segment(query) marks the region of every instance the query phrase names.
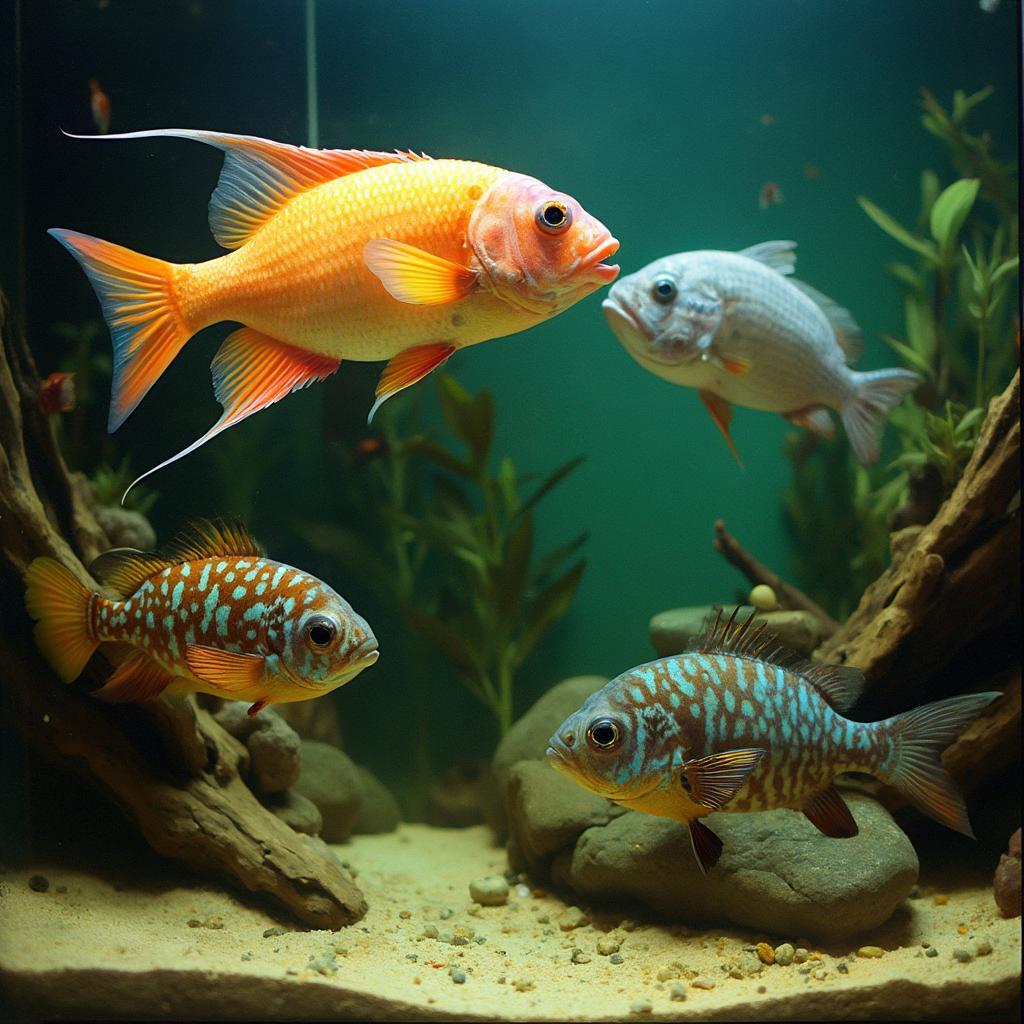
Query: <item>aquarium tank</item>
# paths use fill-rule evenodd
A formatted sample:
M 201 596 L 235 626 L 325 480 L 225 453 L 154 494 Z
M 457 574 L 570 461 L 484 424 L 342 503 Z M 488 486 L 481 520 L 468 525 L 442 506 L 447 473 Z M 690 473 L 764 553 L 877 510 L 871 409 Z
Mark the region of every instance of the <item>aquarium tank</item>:
M 12 0 L 0 27 L 0 665 L 0 1015 L 5 1020 L 502 1020 L 1019 1019 L 1021 945 L 1020 752 L 1020 4 L 1009 0 L 733 0 L 470 3 L 466 0 Z

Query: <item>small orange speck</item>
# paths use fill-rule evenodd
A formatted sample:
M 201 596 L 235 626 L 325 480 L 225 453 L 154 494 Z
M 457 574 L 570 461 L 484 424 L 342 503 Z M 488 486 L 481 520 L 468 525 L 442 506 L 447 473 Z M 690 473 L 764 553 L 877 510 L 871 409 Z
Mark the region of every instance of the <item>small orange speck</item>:
M 416 985 L 420 985 L 422 982 L 420 976 L 416 975 L 413 979 L 413 984 Z
M 810 953 L 808 959 L 818 961 L 822 960 L 822 954 L 816 951 Z
M 960 924 L 957 929 L 958 934 L 963 935 L 967 934 L 969 930 L 967 924 Z
M 943 906 L 949 903 L 949 896 L 945 894 L 936 894 L 933 898 L 933 903 L 937 906 Z
M 467 189 L 467 194 L 470 199 L 474 201 L 480 199 L 483 193 L 482 188 L 478 185 L 472 185 Z

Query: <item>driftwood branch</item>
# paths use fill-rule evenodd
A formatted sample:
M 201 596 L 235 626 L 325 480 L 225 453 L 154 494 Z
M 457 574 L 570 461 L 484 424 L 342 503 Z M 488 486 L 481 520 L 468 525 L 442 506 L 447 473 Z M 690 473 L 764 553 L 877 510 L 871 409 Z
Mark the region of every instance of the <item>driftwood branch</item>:
M 304 923 L 319 928 L 337 928 L 358 920 L 367 910 L 362 894 L 330 853 L 291 829 L 261 805 L 242 780 L 244 749 L 190 698 L 163 698 L 141 706 L 101 706 L 76 685 L 62 686 L 40 657 L 31 638 L 31 625 L 22 605 L 23 572 L 34 556 L 54 556 L 91 587 L 97 586 L 84 567 L 110 545 L 85 501 L 81 478 L 67 471 L 50 422 L 37 406 L 39 379 L 26 343 L 10 326 L 6 301 L 0 292 L 0 656 L 3 709 L 34 751 L 45 759 L 69 767 L 122 807 L 153 849 L 201 871 L 226 876 L 250 891 L 263 894 Z M 97 654 L 86 673 L 100 681 L 111 666 Z
M 712 545 L 728 561 L 743 573 L 752 585 L 765 584 L 773 588 L 781 608 L 789 610 L 805 610 L 814 615 L 821 623 L 822 635 L 830 636 L 840 628 L 840 624 L 819 605 L 799 589 L 779 576 L 746 550 L 728 531 L 720 518 L 715 524 L 716 537 Z

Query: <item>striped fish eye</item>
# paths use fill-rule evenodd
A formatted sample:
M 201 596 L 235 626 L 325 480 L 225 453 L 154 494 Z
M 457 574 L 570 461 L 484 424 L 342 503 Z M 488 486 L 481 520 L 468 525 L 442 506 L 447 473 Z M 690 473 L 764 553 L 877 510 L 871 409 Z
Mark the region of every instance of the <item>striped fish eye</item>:
M 622 731 L 618 723 L 610 719 L 599 719 L 591 723 L 587 731 L 587 741 L 593 748 L 605 752 L 612 751 L 622 743 Z
M 326 616 L 313 616 L 306 623 L 304 627 L 304 635 L 310 646 L 317 650 L 323 650 L 329 647 L 334 641 L 338 633 L 338 629 L 336 623 Z
M 550 200 L 543 203 L 538 207 L 536 215 L 536 222 L 541 229 L 549 233 L 559 233 L 565 231 L 572 224 L 572 210 L 561 201 Z

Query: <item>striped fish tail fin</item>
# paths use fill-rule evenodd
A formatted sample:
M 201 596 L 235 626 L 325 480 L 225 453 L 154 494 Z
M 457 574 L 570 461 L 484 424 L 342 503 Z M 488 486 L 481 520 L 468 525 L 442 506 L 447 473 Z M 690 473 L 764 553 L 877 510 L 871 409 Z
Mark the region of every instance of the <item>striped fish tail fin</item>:
M 925 705 L 878 723 L 878 729 L 888 738 L 887 751 L 875 774 L 897 788 L 922 812 L 956 831 L 973 838 L 973 834 L 962 795 L 941 764 L 940 758 L 943 751 L 985 708 L 1002 695 L 998 692 L 984 692 L 960 696 Z

